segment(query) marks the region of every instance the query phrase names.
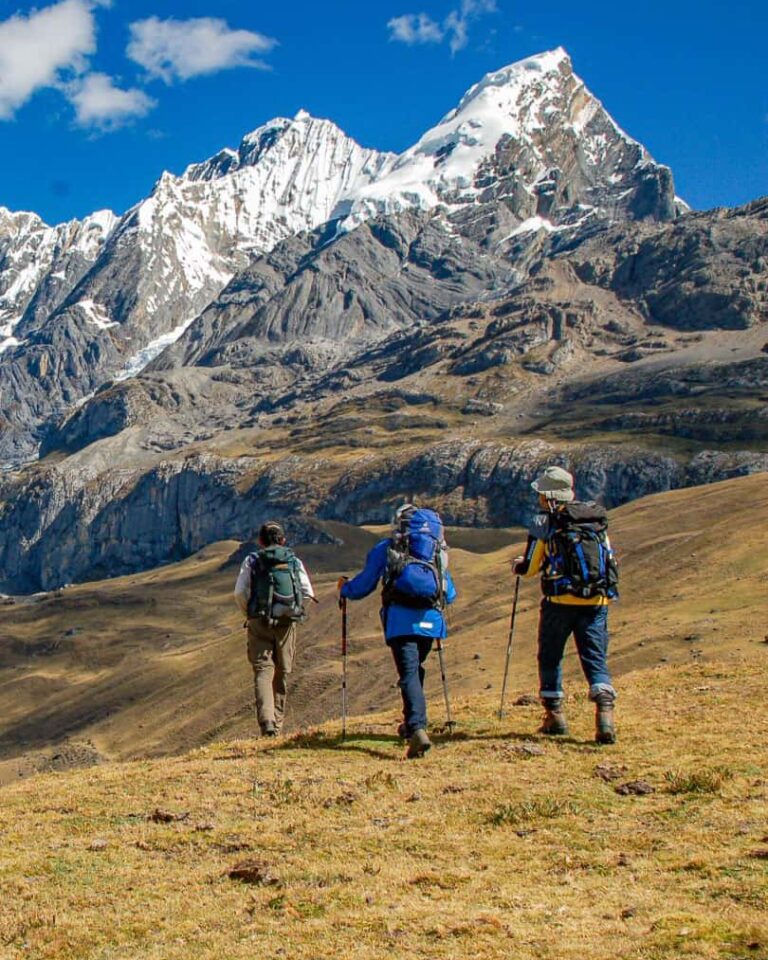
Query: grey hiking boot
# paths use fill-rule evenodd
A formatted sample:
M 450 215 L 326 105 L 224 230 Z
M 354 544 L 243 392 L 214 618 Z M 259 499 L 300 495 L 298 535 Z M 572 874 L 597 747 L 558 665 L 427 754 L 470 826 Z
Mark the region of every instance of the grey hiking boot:
M 273 737 L 277 736 L 277 730 L 275 724 L 271 721 L 265 721 L 261 726 L 261 732 L 262 736 L 267 737 Z
M 411 736 L 406 756 L 410 759 L 422 757 L 431 747 L 431 743 L 424 728 L 419 728 Z
M 604 691 L 597 694 L 594 699 L 596 706 L 596 742 L 600 744 L 612 744 L 616 742 L 616 732 L 614 722 L 614 707 L 615 695 L 609 692 Z
M 538 732 L 546 735 L 555 736 L 567 735 L 569 731 L 567 722 L 563 706 L 563 699 L 547 698 L 541 700 L 545 710 L 545 715 L 542 724 Z

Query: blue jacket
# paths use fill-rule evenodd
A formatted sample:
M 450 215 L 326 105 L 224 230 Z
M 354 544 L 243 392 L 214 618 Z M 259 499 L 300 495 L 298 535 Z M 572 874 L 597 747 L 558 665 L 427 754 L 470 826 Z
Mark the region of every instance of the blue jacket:
M 393 604 L 382 609 L 381 614 L 386 640 L 404 636 L 420 636 L 444 639 L 447 635 L 446 621 L 441 611 L 431 608 L 415 609 Z M 351 600 L 360 600 L 372 593 L 385 573 L 388 548 L 391 540 L 386 539 L 379 542 L 368 554 L 364 569 L 354 577 L 343 584 L 341 591 L 341 597 Z M 445 571 L 446 583 L 445 599 L 448 604 L 453 603 L 457 595 L 450 573 Z

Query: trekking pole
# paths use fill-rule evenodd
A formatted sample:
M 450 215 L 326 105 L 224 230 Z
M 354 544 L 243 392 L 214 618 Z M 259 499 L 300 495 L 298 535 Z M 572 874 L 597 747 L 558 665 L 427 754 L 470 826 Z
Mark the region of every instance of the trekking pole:
M 341 738 L 343 742 L 346 738 L 347 708 L 347 656 L 348 652 L 347 631 L 347 602 L 345 598 L 340 599 L 341 616 L 342 638 L 341 648 L 342 652 L 342 733 Z
M 516 576 L 514 596 L 512 609 L 506 654 L 506 659 L 498 718 L 501 720 L 504 715 L 504 708 L 508 678 L 511 656 L 516 615 L 520 583 L 520 575 Z
M 446 724 L 451 735 L 456 722 L 452 718 L 450 705 L 448 683 L 445 666 L 444 651 L 442 640 L 437 637 L 436 644 L 440 668 L 447 718 Z

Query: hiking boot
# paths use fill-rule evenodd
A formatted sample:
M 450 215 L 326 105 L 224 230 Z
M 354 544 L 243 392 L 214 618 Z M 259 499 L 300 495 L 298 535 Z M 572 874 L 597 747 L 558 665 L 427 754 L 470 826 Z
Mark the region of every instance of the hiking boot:
M 614 702 L 615 698 L 613 694 L 606 692 L 601 692 L 595 697 L 596 711 L 596 734 L 595 739 L 598 744 L 612 744 L 616 742 L 616 734 L 614 722 Z
M 407 725 L 404 720 L 397 726 L 397 734 L 399 738 L 404 740 L 408 739 L 408 730 Z
M 409 744 L 406 756 L 410 759 L 422 757 L 431 747 L 431 743 L 424 728 L 419 728 L 410 736 Z
M 563 699 L 548 699 L 541 700 L 545 710 L 545 715 L 542 724 L 538 732 L 546 735 L 555 736 L 567 735 L 569 731 L 566 718 L 563 707 Z
M 272 738 L 277 736 L 277 730 L 275 724 L 271 721 L 265 721 L 261 726 L 261 732 L 262 736 Z

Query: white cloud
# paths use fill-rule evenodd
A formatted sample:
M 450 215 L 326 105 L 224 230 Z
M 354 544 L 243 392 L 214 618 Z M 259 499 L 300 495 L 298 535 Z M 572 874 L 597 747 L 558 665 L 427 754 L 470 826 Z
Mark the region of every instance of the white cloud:
M 269 53 L 277 43 L 273 39 L 252 31 L 230 29 L 225 20 L 214 18 L 196 18 L 183 20 L 151 18 L 133 22 L 130 26 L 131 38 L 126 51 L 128 57 L 145 69 L 150 76 L 171 83 L 176 79 L 183 81 L 198 75 L 208 74 L 235 67 L 268 68 L 256 55 Z
M 462 0 L 460 8 L 451 12 L 446 20 L 446 30 L 450 37 L 449 43 L 452 55 L 456 53 L 467 45 L 469 37 L 469 26 L 472 21 L 483 15 L 497 12 L 496 0 Z
M 456 53 L 467 45 L 468 39 L 468 19 L 458 11 L 451 11 L 446 20 L 446 29 L 450 37 L 449 44 L 452 55 Z
M 409 14 L 393 18 L 387 24 L 390 30 L 390 39 L 411 45 L 434 42 L 439 43 L 443 40 L 444 32 L 440 25 L 423 12 L 419 14 Z
M 58 2 L 27 14 L 17 14 L 0 23 L 0 120 L 7 120 L 41 88 L 57 89 L 74 107 L 77 124 L 83 127 L 112 130 L 148 113 L 156 105 L 155 101 L 139 89 L 120 89 L 106 73 L 90 72 L 90 58 L 97 51 L 95 9 L 110 6 L 110 0 L 62 0 Z
M 136 118 L 145 117 L 156 105 L 156 101 L 139 89 L 121 89 L 115 86 L 111 77 L 102 73 L 91 73 L 69 86 L 68 96 L 75 109 L 77 125 L 105 130 L 114 130 Z
M 484 14 L 497 12 L 497 7 L 496 0 L 463 0 L 461 7 L 461 13 L 465 16 L 475 16 Z
M 56 85 L 68 74 L 83 72 L 87 66 L 87 57 L 96 50 L 96 33 L 93 10 L 97 3 L 86 0 L 62 0 L 54 5 L 33 11 L 27 15 L 17 14 L 0 23 L 0 119 L 11 119 L 17 110 L 39 89 Z
M 483 15 L 497 12 L 496 0 L 461 0 L 460 6 L 450 11 L 441 25 L 426 14 L 407 14 L 391 19 L 387 25 L 390 30 L 390 39 L 411 45 L 432 42 L 439 43 L 447 38 L 452 55 L 456 53 L 468 45 L 470 24 Z

